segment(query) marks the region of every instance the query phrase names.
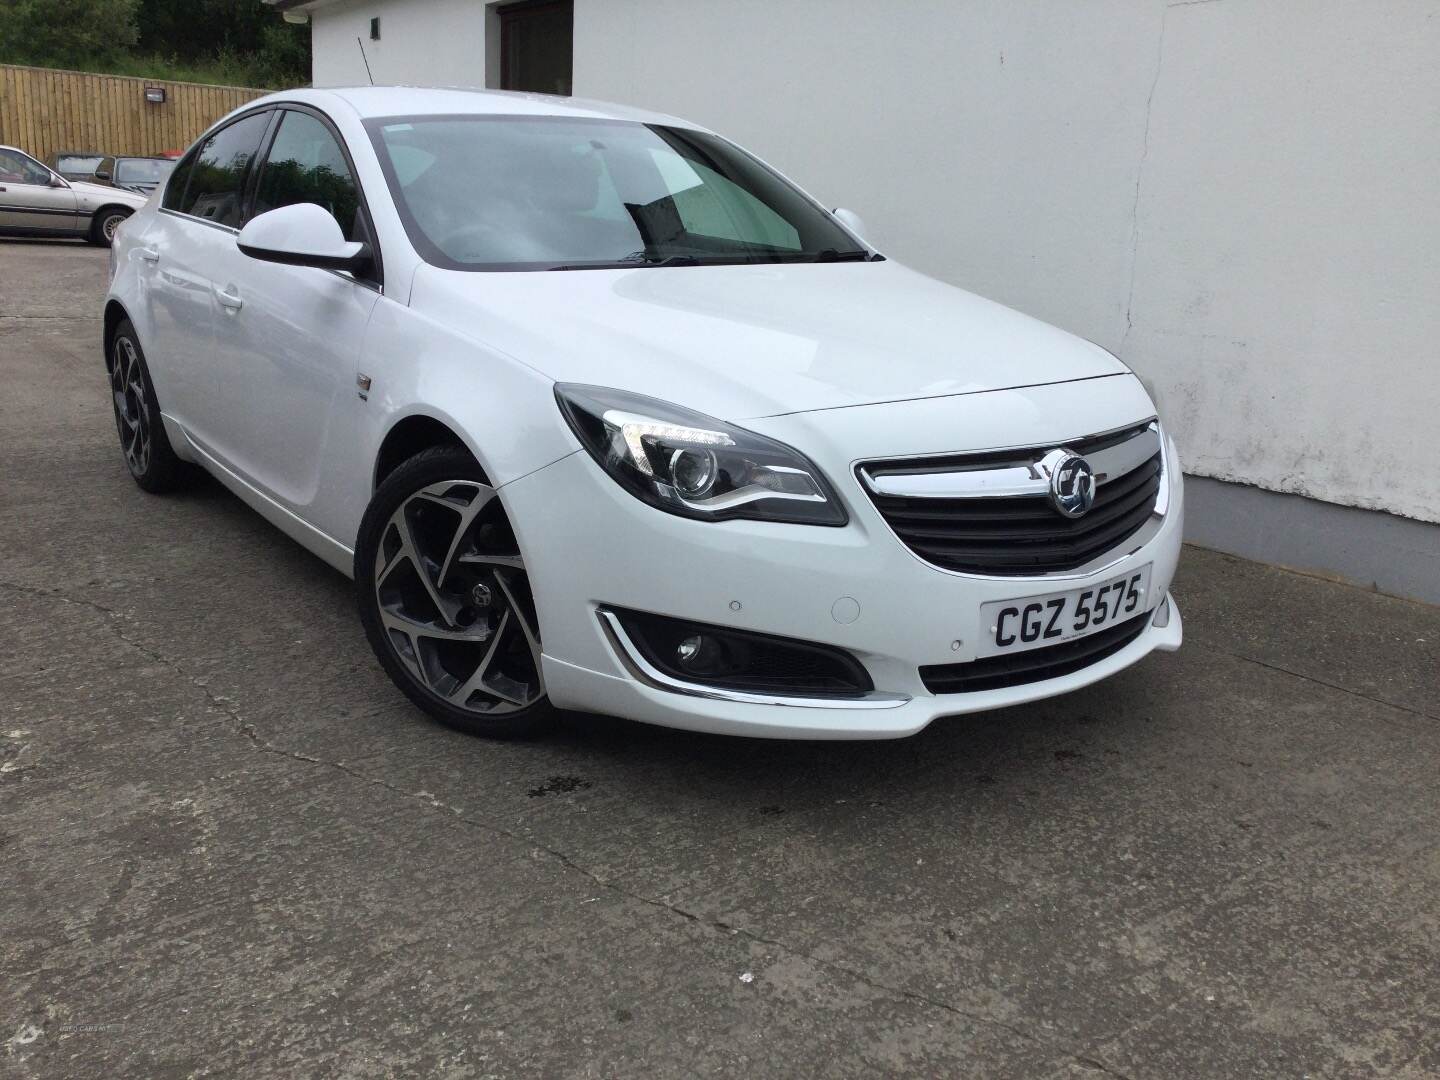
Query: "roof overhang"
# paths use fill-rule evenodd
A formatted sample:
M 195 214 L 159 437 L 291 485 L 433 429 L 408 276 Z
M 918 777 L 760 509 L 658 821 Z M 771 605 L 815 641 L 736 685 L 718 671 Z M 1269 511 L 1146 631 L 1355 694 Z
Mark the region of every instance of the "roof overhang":
M 289 22 L 306 22 L 311 12 L 317 9 L 329 6 L 337 2 L 337 0 L 264 0 L 264 3 L 280 13 Z

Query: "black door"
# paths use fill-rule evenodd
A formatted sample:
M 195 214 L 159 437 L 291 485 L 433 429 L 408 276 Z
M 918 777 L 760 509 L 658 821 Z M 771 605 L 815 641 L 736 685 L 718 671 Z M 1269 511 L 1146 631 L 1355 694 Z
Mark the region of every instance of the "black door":
M 525 0 L 525 2 L 504 5 L 496 10 L 500 23 L 501 89 L 549 93 L 569 96 L 572 91 L 573 0 Z

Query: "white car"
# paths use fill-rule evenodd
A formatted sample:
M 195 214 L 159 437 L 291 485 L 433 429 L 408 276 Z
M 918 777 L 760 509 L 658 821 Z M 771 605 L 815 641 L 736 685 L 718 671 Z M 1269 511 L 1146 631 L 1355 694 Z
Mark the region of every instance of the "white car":
M 558 97 L 379 87 L 288 92 L 260 99 L 220 121 L 180 162 L 163 191 L 121 231 L 104 316 L 106 356 L 124 458 L 143 489 L 164 491 L 196 462 L 295 540 L 356 581 L 362 620 L 380 662 L 407 696 L 437 719 L 477 734 L 514 735 L 540 730 L 559 707 L 711 732 L 791 738 L 886 738 L 913 734 L 938 717 L 1033 701 L 1094 682 L 1181 642 L 1181 617 L 1168 591 L 1181 546 L 1182 478 L 1175 451 L 1140 380 L 1105 349 L 906 268 L 870 247 L 854 214 L 829 210 L 721 136 L 672 117 Z
M 146 203 L 146 195 L 105 185 L 67 179 L 17 148 L 0 145 L 0 235 L 81 238 L 102 246 L 111 245 L 120 224 Z

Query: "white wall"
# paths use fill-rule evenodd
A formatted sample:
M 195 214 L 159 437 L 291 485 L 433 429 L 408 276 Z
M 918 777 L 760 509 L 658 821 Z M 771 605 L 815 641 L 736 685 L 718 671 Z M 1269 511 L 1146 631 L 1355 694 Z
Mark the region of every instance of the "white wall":
M 1440 423 L 1440 0 L 1083 0 L 575 0 L 575 93 L 660 109 L 705 123 L 751 147 L 827 202 L 860 211 L 879 245 L 895 258 L 1099 341 L 1157 384 L 1189 471 L 1440 522 L 1440 470 L 1433 463 Z M 340 0 L 313 12 L 316 84 L 365 81 L 354 36 L 365 38 L 376 82 L 484 84 L 484 0 Z M 382 42 L 367 41 L 370 15 L 382 15 Z
M 713 126 L 762 154 L 828 203 L 858 210 L 883 250 L 926 271 L 1097 340 L 1157 383 L 1188 470 L 1433 521 L 1440 520 L 1440 469 L 1433 465 L 1440 428 L 1440 3 L 1435 0 L 1087 0 L 1080 4 L 976 0 L 575 0 L 575 93 L 661 109 Z
M 314 86 L 366 85 L 370 81 L 356 37 L 360 38 L 375 84 L 484 86 L 486 5 L 480 0 L 343 0 L 318 5 L 311 10 L 313 65 Z M 370 18 L 381 17 L 381 40 L 369 40 Z

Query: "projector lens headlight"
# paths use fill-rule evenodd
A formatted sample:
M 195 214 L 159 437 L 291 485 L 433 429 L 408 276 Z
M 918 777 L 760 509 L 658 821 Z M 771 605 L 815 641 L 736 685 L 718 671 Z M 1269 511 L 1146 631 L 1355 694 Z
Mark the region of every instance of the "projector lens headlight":
M 558 406 L 584 447 L 608 473 L 635 496 L 667 512 L 704 520 L 751 519 L 833 526 L 844 525 L 848 519 L 835 493 L 818 469 L 799 452 L 764 436 L 656 399 L 607 388 L 573 384 L 556 385 Z
M 671 456 L 670 469 L 672 480 L 679 494 L 689 500 L 702 498 L 709 492 L 718 476 L 718 463 L 712 450 L 677 449 Z

